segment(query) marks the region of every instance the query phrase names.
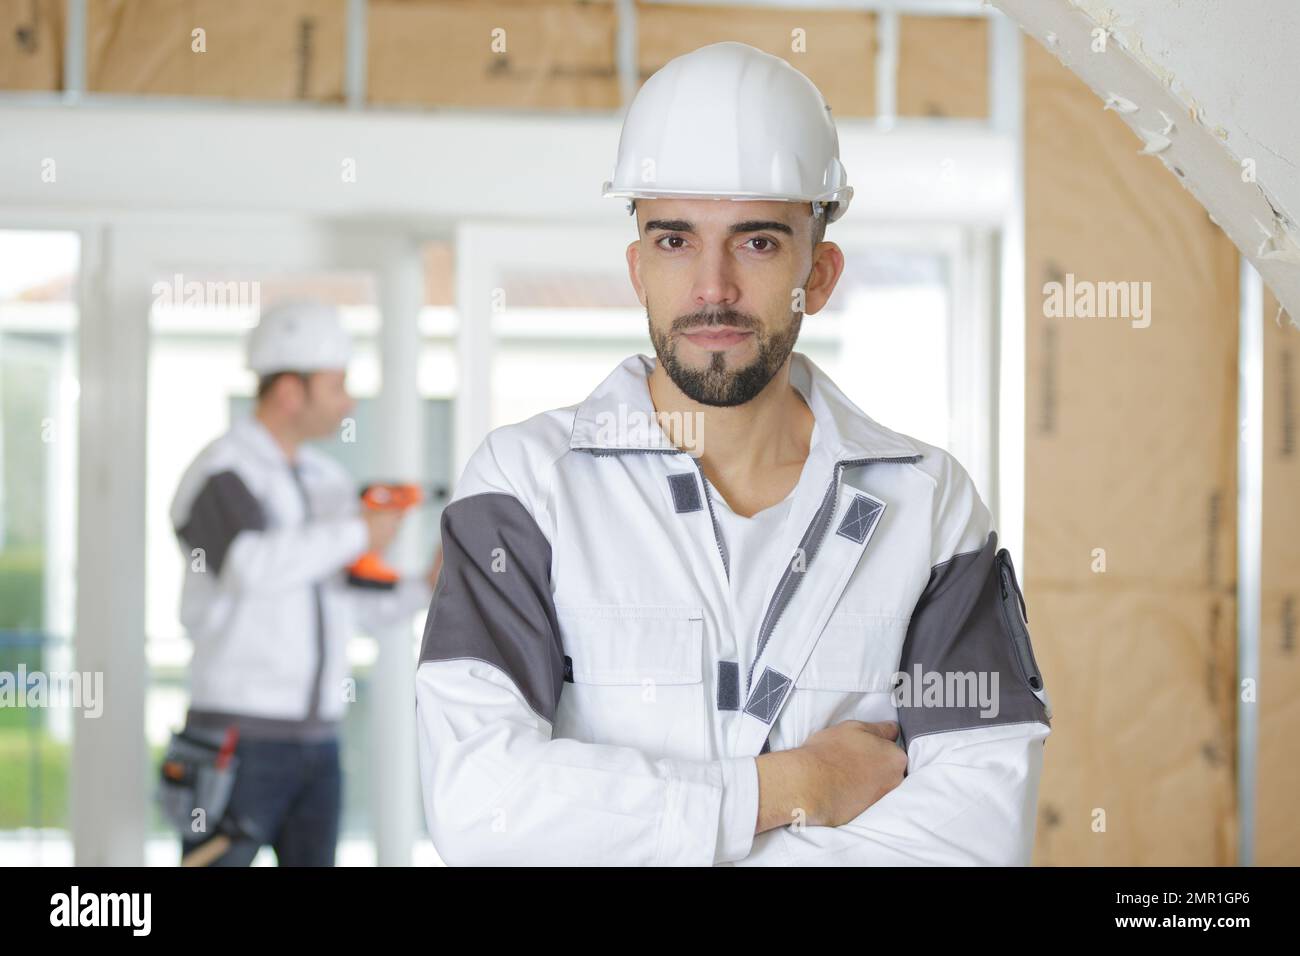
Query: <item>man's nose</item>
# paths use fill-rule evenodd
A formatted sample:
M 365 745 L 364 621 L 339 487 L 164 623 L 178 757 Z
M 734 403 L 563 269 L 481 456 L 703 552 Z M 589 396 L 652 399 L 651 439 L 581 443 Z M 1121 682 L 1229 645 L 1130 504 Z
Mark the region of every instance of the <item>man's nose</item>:
M 701 305 L 733 306 L 738 299 L 740 293 L 735 281 L 734 265 L 723 249 L 709 248 L 697 260 L 696 272 L 693 293 L 695 301 Z

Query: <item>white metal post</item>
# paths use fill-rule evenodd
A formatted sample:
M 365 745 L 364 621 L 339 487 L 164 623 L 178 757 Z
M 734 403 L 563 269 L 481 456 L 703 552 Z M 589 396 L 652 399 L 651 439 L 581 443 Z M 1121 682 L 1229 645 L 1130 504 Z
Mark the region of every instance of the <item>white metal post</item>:
M 146 412 L 149 335 L 150 289 L 120 232 L 113 233 L 101 268 L 88 256 L 84 259 L 80 299 L 80 411 L 78 489 L 79 512 L 77 541 L 78 567 L 75 657 L 77 671 L 102 674 L 103 714 L 95 720 L 80 712 L 74 717 L 71 810 L 75 865 L 142 865 L 149 796 L 147 786 L 144 717 L 146 683 L 144 583 L 145 551 Z
M 949 313 L 949 395 L 950 417 L 953 425 L 951 449 L 963 464 L 987 502 L 994 502 L 996 464 L 995 427 L 996 406 L 994 306 L 993 240 L 989 230 L 981 226 L 962 229 L 958 247 L 949 257 L 953 267 Z
M 456 307 L 459 318 L 457 332 L 457 386 L 454 406 L 453 463 L 453 482 L 457 481 L 468 460 L 490 428 L 492 391 L 491 383 L 494 340 L 493 319 L 495 307 L 504 306 L 504 290 L 493 289 L 495 269 L 489 258 L 490 228 L 462 222 L 456 230 Z
M 368 13 L 367 0 L 348 0 L 346 13 L 347 19 L 345 42 L 345 101 L 349 109 L 362 109 L 366 105 Z
M 376 783 L 371 794 L 374 835 L 379 866 L 411 865 L 418 815 L 414 710 L 415 654 L 409 621 L 374 637 L 380 642 L 371 680 L 371 740 L 372 778 Z M 383 382 L 376 401 L 382 450 L 378 464 L 384 475 L 400 480 L 423 480 L 428 474 L 424 447 L 423 406 L 417 385 L 420 338 L 418 319 L 425 295 L 418 243 L 397 243 L 379 270 L 380 344 Z M 408 532 L 393 555 L 401 568 L 427 568 L 434 557 L 427 541 L 416 543 Z
M 1001 230 L 1000 254 L 998 344 L 997 413 L 994 426 L 997 455 L 991 504 L 999 532 L 1000 543 L 1014 555 L 1024 580 L 1029 574 L 1029 564 L 1024 554 L 1026 435 L 1026 295 L 1024 219 L 1025 215 L 1024 178 L 1022 33 L 1019 26 L 1007 16 L 994 15 L 990 20 L 991 68 L 991 120 L 995 129 L 1010 136 L 1014 143 L 1012 196 Z
M 1237 530 L 1238 591 L 1237 696 L 1238 728 L 1237 791 L 1238 822 L 1238 866 L 1255 864 L 1256 785 L 1259 695 L 1268 691 L 1260 673 L 1260 632 L 1262 616 L 1263 430 L 1264 393 L 1263 338 L 1263 292 L 1261 276 L 1246 257 L 1240 259 L 1239 376 L 1238 412 L 1239 418 Z M 1243 701 L 1239 683 L 1247 678 L 1256 682 L 1255 701 Z
M 63 85 L 62 96 L 66 103 L 75 104 L 83 98 L 86 92 L 86 36 L 87 8 L 86 0 L 67 0 L 65 11 L 67 16 L 64 41 Z

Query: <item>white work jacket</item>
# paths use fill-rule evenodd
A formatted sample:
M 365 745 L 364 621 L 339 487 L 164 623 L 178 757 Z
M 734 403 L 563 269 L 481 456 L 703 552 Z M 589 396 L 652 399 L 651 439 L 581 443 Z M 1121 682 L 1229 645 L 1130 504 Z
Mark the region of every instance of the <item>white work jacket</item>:
M 181 621 L 192 643 L 190 726 L 217 729 L 237 722 L 245 736 L 320 740 L 335 733 L 351 695 L 345 645 L 359 623 L 373 634 L 427 608 L 433 591 L 423 578 L 404 581 L 390 592 L 367 591 L 347 585 L 345 568 L 368 549 L 368 530 L 360 515 L 359 488 L 338 462 L 321 452 L 304 445 L 293 464 L 260 420 L 248 415 L 207 446 L 185 472 L 172 503 L 170 516 L 186 566 L 180 608 Z
M 754 633 L 738 633 L 729 604 L 729 554 L 714 517 L 715 496 L 695 458 L 673 447 L 657 424 L 646 380 L 655 359 L 631 355 L 580 405 L 549 411 L 490 433 L 471 458 L 442 519 L 443 567 L 427 622 L 417 675 L 419 757 L 427 824 L 439 855 L 448 864 L 1027 864 L 1031 856 L 1037 789 L 1051 709 L 1029 643 L 1024 607 L 1011 562 L 968 475 L 950 453 L 886 429 L 866 416 L 804 354 L 792 353 L 789 377 L 816 419 L 810 451 L 794 493 L 784 546 L 789 556 Z M 757 756 L 799 746 L 820 729 L 847 720 L 898 721 L 909 761 L 903 784 L 839 828 L 792 824 L 754 836 L 758 802 Z

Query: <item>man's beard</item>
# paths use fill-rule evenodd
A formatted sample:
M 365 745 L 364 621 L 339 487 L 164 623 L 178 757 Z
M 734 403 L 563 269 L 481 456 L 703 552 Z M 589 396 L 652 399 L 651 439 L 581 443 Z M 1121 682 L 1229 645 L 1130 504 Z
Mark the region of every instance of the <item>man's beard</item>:
M 650 335 L 659 362 L 678 389 L 693 401 L 710 406 L 736 406 L 750 401 L 764 389 L 791 354 L 800 330 L 802 313 L 796 311 L 787 327 L 770 336 L 765 334 L 761 324 L 751 316 L 732 310 L 712 313 L 700 312 L 676 318 L 668 331 L 658 333 L 650 321 Z M 700 369 L 685 366 L 678 359 L 673 338 L 675 334 L 721 325 L 752 331 L 759 352 L 754 360 L 740 368 L 728 367 L 728 355 L 721 351 L 711 353 L 709 367 Z

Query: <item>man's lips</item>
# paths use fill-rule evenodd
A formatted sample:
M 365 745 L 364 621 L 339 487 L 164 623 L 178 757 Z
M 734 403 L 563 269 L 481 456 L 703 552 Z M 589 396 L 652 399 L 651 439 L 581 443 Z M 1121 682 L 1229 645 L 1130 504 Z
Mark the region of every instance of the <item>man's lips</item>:
M 743 341 L 754 334 L 750 331 L 728 327 L 714 327 L 716 328 L 702 329 L 683 333 L 685 337 L 697 346 L 706 349 L 724 349 Z

